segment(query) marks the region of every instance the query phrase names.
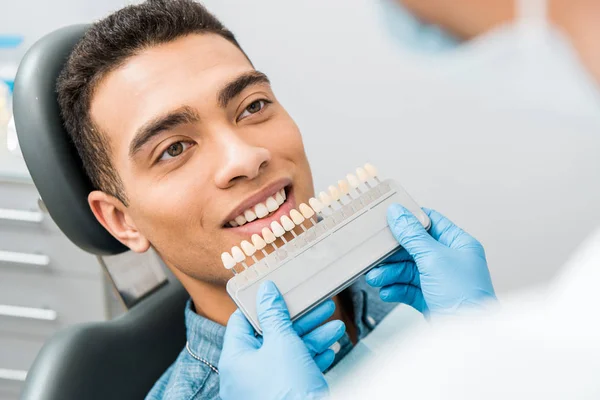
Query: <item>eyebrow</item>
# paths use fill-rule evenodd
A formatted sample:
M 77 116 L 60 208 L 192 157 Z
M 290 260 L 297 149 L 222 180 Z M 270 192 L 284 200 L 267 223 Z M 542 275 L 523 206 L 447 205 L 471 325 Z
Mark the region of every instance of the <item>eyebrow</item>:
M 152 139 L 163 132 L 185 124 L 189 124 L 197 122 L 200 118 L 195 110 L 188 106 L 182 106 L 182 107 L 155 118 L 143 125 L 137 132 L 130 145 L 129 152 L 130 159 L 132 158 Z
M 267 76 L 263 73 L 259 71 L 250 71 L 239 76 L 224 86 L 218 93 L 218 102 L 221 108 L 227 107 L 228 103 L 237 96 L 245 89 L 249 86 L 256 84 L 265 83 L 269 84 L 270 82 Z

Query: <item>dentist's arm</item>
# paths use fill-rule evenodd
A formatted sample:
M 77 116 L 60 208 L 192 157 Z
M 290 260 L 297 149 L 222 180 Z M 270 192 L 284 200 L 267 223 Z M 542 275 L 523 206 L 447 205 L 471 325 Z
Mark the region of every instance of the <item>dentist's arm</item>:
M 386 265 L 375 268 L 366 275 L 367 284 L 380 288 L 380 297 L 385 301 L 409 304 L 424 314 L 453 314 L 460 310 L 480 307 L 496 298 L 488 268 L 484 251 L 480 243 L 441 214 L 432 210 L 424 209 L 431 221 L 432 225 L 428 233 L 410 211 L 397 204 L 388 208 L 388 224 L 393 234 L 403 249 L 386 261 Z
M 329 300 L 294 323 L 291 322 L 289 313 L 284 300 L 274 283 L 264 281 L 257 296 L 257 308 L 259 322 L 263 331 L 263 338 L 256 337 L 252 326 L 238 309 L 232 316 L 227 325 L 221 357 L 219 362 L 220 380 L 220 396 L 223 400 L 236 399 L 258 400 L 303 399 L 319 399 L 328 396 L 328 387 L 322 372 L 330 366 L 334 360 L 334 352 L 328 348 L 341 338 L 346 330 L 342 321 L 332 321 L 322 326 L 317 327 L 333 314 L 334 306 L 333 301 Z

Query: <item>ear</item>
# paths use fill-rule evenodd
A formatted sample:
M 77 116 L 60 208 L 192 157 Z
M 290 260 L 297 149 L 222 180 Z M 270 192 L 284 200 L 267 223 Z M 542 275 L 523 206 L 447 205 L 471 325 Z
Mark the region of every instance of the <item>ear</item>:
M 114 236 L 118 240 L 133 251 L 138 253 L 142 253 L 148 250 L 150 246 L 150 242 L 138 231 L 136 226 L 128 212 L 127 207 L 118 199 L 101 191 L 92 191 L 88 197 L 88 202 L 93 213 L 102 226 Z

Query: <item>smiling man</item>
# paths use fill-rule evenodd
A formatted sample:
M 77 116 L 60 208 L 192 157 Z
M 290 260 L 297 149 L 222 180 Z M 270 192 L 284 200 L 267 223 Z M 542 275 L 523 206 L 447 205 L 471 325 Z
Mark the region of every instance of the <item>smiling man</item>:
M 188 343 L 178 358 L 151 391 L 148 398 L 218 398 L 219 383 L 217 367 L 227 320 L 236 308 L 224 289 L 231 272 L 223 268 L 220 257 L 222 253 L 281 217 L 313 195 L 313 182 L 299 129 L 275 96 L 266 75 L 256 70 L 231 33 L 201 5 L 191 0 L 151 0 L 141 4 L 127 7 L 92 25 L 70 56 L 57 84 L 58 97 L 65 125 L 75 144 L 95 190 L 89 194 L 89 204 L 98 221 L 118 240 L 135 252 L 145 252 L 152 246 L 192 297 L 185 311 Z M 376 290 L 359 283 L 335 298 L 336 310 L 332 318 L 344 320 L 348 331 L 335 347 L 337 361 L 347 353 L 355 342 L 368 334 L 393 306 L 380 301 Z

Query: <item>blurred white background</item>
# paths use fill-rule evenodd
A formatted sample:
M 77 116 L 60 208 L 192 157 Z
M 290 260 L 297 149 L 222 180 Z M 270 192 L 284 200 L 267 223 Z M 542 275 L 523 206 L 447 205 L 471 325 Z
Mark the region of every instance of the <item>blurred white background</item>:
M 438 209 L 477 237 L 486 247 L 492 274 L 499 293 L 546 281 L 553 276 L 571 252 L 600 221 L 600 108 L 590 80 L 579 70 L 569 52 L 558 41 L 527 43 L 512 32 L 496 32 L 449 55 L 429 59 L 410 55 L 388 37 L 377 9 L 377 0 L 281 1 L 208 0 L 204 2 L 236 35 L 257 68 L 269 74 L 277 95 L 302 129 L 318 192 L 366 161 L 376 164 L 384 176 L 396 178 L 421 205 Z M 39 0 L 17 1 L 0 0 L 0 33 L 24 33 L 27 46 L 48 31 L 67 24 L 92 21 L 121 6 L 123 1 Z

